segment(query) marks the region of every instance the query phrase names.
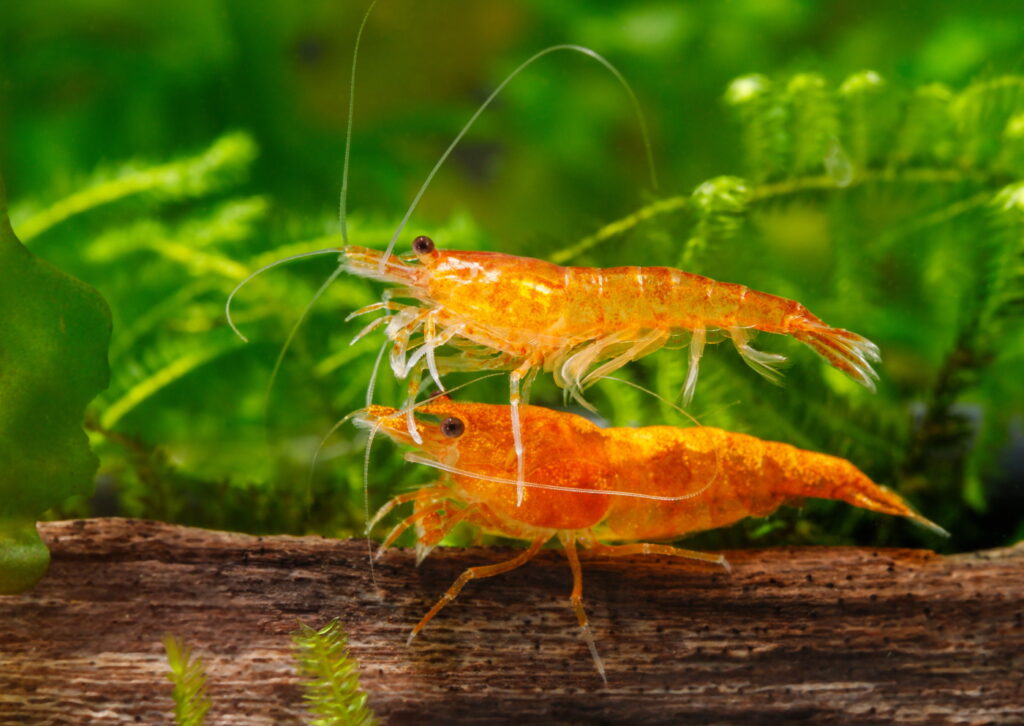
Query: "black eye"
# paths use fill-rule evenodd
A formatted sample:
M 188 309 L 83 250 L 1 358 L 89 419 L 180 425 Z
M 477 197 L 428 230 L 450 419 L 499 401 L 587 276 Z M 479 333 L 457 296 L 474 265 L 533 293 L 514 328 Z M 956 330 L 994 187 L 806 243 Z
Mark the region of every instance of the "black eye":
M 451 438 L 456 438 L 462 435 L 466 429 L 463 421 L 454 417 L 448 417 L 441 424 L 441 430 L 444 436 Z
M 422 235 L 415 238 L 412 245 L 415 253 L 421 255 L 430 253 L 434 251 L 435 245 L 432 239 Z

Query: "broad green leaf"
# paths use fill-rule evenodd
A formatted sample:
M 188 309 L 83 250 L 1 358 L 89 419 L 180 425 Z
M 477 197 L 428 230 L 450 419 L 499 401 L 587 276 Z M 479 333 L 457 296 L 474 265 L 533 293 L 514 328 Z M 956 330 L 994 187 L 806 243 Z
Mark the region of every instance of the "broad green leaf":
M 111 325 L 109 309 L 97 291 L 36 257 L 21 244 L 9 224 L 4 186 L 0 179 L 0 594 L 15 593 L 32 587 L 46 571 L 50 557 L 35 528 L 35 521 L 44 511 L 73 495 L 89 495 L 98 463 L 81 424 L 86 404 L 108 384 L 107 352 Z

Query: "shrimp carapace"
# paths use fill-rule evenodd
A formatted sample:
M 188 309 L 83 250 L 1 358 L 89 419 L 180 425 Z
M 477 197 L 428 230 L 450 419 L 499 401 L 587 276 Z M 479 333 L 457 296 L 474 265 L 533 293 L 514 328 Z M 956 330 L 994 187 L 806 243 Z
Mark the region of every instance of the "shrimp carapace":
M 362 425 L 381 431 L 397 442 L 416 446 L 422 452 L 406 458 L 447 472 L 437 482 L 389 501 L 375 520 L 401 503 L 414 502 L 414 510 L 385 539 L 385 548 L 404 530 L 415 526 L 420 559 L 459 522 L 468 521 L 486 532 L 530 541 L 530 548 L 505 564 L 467 570 L 413 629 L 413 636 L 472 578 L 498 574 L 523 564 L 548 540 L 557 537 L 565 548 L 574 572 L 573 606 L 600 669 L 582 605 L 582 581 L 575 552 L 576 543 L 605 555 L 666 554 L 726 565 L 722 556 L 657 544 L 616 544 L 612 542 L 651 539 L 664 540 L 731 524 L 748 516 L 766 516 L 783 504 L 795 504 L 805 498 L 834 499 L 877 512 L 905 517 L 944 536 L 947 532 L 913 510 L 898 494 L 873 482 L 848 460 L 710 427 L 601 428 L 579 415 L 526 405 L 519 410 L 528 467 L 522 480 L 523 500 L 517 504 L 517 466 L 508 406 L 453 402 L 442 396 L 415 409 L 414 431 L 410 433 L 407 413 L 383 406 L 370 406 L 355 419 Z

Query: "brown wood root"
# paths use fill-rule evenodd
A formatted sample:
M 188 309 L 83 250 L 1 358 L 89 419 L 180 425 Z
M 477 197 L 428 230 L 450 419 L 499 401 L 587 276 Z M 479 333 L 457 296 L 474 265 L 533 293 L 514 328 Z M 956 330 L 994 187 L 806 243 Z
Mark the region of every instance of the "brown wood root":
M 1024 723 L 1024 546 L 946 557 L 919 550 L 806 547 L 729 552 L 733 571 L 659 556 L 606 559 L 583 555 L 584 598 L 610 683 L 601 685 L 569 604 L 570 572 L 560 551 L 542 551 L 530 565 L 499 577 L 472 583 L 407 647 L 411 628 L 464 568 L 508 559 L 510 550 L 439 548 L 417 569 L 411 552 L 391 551 L 376 565 L 376 583 L 371 578 L 365 541 L 250 536 L 123 519 L 42 523 L 40 531 L 54 553 L 50 572 L 32 592 L 0 598 L 0 724 L 172 724 L 172 704 L 161 635 L 174 634 L 206 661 L 212 705 L 207 724 L 299 724 L 307 721 L 289 635 L 302 622 L 316 628 L 337 617 L 345 628 L 373 708 L 385 723 L 777 723 L 797 720 L 836 723 Z

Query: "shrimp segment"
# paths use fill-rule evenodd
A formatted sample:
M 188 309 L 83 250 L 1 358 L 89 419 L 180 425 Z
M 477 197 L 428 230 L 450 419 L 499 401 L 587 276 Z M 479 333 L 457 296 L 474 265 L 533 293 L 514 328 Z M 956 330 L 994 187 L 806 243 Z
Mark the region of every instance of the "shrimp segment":
M 518 478 L 513 435 L 508 426 L 510 406 L 453 402 L 442 396 L 416 409 L 433 420 L 415 419 L 415 438 L 409 431 L 404 411 L 371 405 L 355 419 L 360 425 L 382 431 L 397 442 L 414 445 L 423 453 L 413 458 L 446 472 L 446 478 L 426 489 L 407 523 L 417 525 L 420 545 L 432 547 L 450 529 L 448 522 L 465 520 L 488 532 L 532 542 L 530 548 L 508 562 L 465 571 L 413 630 L 410 640 L 472 579 L 501 573 L 526 563 L 547 540 L 556 537 L 562 542 L 573 573 L 572 606 L 598 672 L 605 676 L 583 605 L 582 576 L 575 548 L 579 544 L 605 556 L 668 555 L 729 568 L 723 556 L 635 540 L 666 540 L 733 523 L 749 516 L 766 516 L 783 504 L 794 504 L 808 497 L 839 500 L 876 512 L 904 517 L 941 535 L 947 532 L 913 510 L 899 495 L 877 484 L 847 460 L 709 427 L 681 428 L 666 426 L 602 429 L 581 416 L 527 405 L 520 406 L 521 433 L 528 465 L 523 479 Z M 406 493 L 397 502 L 415 499 Z

